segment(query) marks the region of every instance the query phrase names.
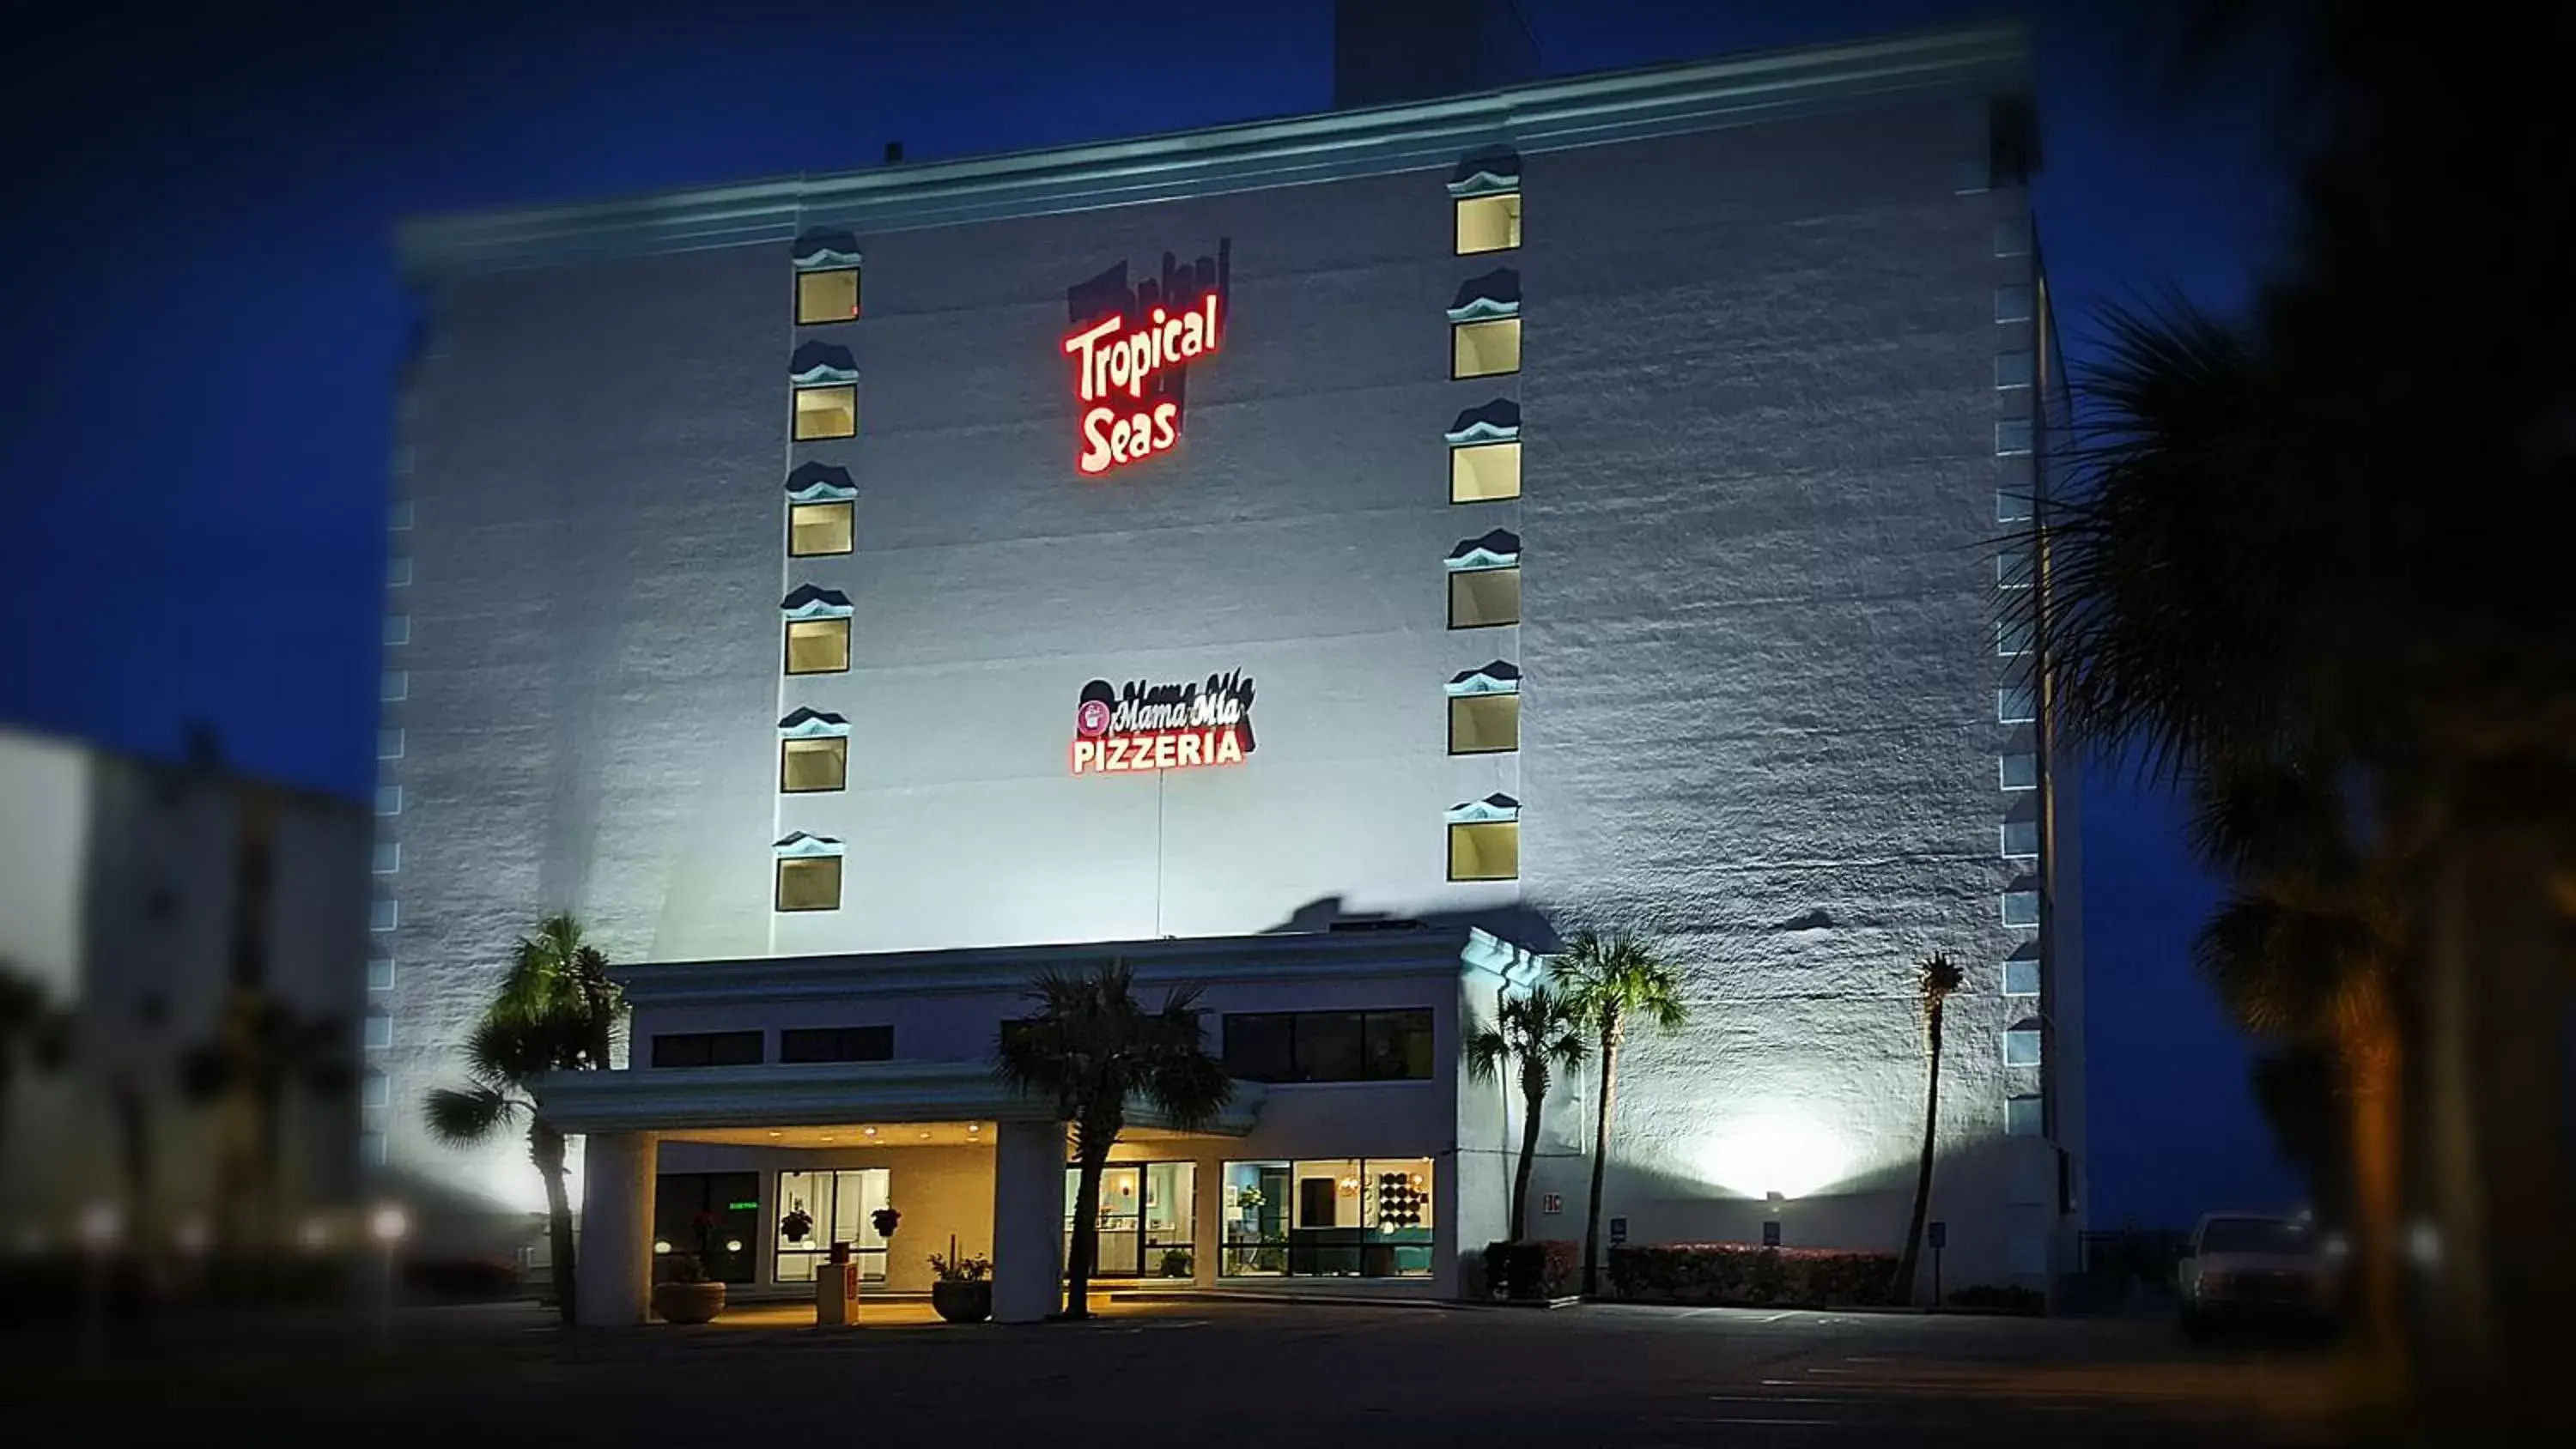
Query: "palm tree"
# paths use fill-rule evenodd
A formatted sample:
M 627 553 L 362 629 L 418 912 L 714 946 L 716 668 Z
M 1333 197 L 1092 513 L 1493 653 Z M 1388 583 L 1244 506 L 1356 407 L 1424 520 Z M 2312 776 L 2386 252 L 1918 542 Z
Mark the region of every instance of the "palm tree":
M 996 1073 L 1004 1083 L 1022 1094 L 1053 1098 L 1058 1120 L 1070 1123 L 1078 1172 L 1064 1318 L 1088 1318 L 1088 1289 L 1097 1262 L 1100 1183 L 1111 1150 L 1127 1123 L 1131 1099 L 1151 1107 L 1183 1131 L 1206 1124 L 1232 1099 L 1233 1085 L 1220 1062 L 1203 1048 L 1196 987 L 1174 988 L 1150 1011 L 1134 997 L 1132 968 L 1115 959 L 1081 974 L 1049 970 L 1034 977 L 1026 994 L 1038 1005 L 1029 1017 L 1004 1023 L 997 1042 Z
M 6 1130 L 10 1097 L 22 1061 L 32 1068 L 49 1072 L 58 1069 L 70 1056 L 74 1025 L 70 1015 L 54 1007 L 42 984 L 6 963 L 0 963 L 0 1131 Z
M 1499 1081 L 1507 1067 L 1515 1064 L 1523 1105 L 1523 1133 L 1509 1206 L 1512 1240 L 1525 1239 L 1527 1199 L 1539 1136 L 1543 1103 L 1556 1071 L 1578 1068 L 1590 1054 L 1584 1021 L 1567 997 L 1543 982 L 1499 1001 L 1496 1024 L 1473 1032 L 1464 1045 L 1470 1076 L 1481 1082 Z
M 356 1073 L 349 1054 L 351 1023 L 338 1015 L 305 1015 L 256 980 L 237 976 L 229 990 L 213 1038 L 186 1051 L 179 1064 L 182 1091 L 196 1102 L 230 1104 L 247 1126 L 247 1143 L 237 1150 L 229 1144 L 218 1159 L 217 1190 L 227 1238 L 236 1245 L 274 1246 L 288 1112 L 297 1095 L 344 1100 L 354 1090 Z
M 1600 1059 L 1598 1098 L 1584 1249 L 1584 1294 L 1597 1294 L 1600 1226 L 1618 1058 L 1631 1020 L 1642 1018 L 1664 1032 L 1678 1029 L 1686 1019 L 1677 967 L 1656 942 L 1619 932 L 1605 938 L 1586 930 L 1571 940 L 1553 964 L 1575 1010 L 1592 1027 Z
M 544 1118 L 533 1089 L 538 1078 L 555 1071 L 606 1069 L 624 1005 L 620 991 L 608 977 L 605 954 L 584 943 L 578 922 L 560 912 L 543 920 L 536 933 L 517 942 L 511 970 L 463 1046 L 470 1086 L 434 1089 L 424 1102 L 428 1125 L 438 1140 L 461 1146 L 481 1143 L 525 1123 L 530 1158 L 543 1180 L 547 1203 L 552 1282 L 561 1321 L 570 1324 L 576 1319 L 575 1239 L 566 1181 L 566 1137 Z
M 1935 953 L 1917 962 L 1917 995 L 1926 1033 L 1928 1060 L 1925 1120 L 1914 1199 L 1892 1294 L 1900 1301 L 1910 1304 L 1931 1191 L 1936 1153 L 1940 1071 L 1943 1049 L 1946 1000 L 1963 985 L 1963 973 L 1945 953 Z

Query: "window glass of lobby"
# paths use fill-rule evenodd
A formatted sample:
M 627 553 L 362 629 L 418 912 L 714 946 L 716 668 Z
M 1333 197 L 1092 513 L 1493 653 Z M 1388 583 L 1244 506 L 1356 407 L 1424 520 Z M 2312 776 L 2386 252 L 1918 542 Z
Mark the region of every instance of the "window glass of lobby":
M 1511 880 L 1517 878 L 1518 821 L 1462 822 L 1448 824 L 1449 881 Z
M 1453 324 L 1453 378 L 1462 379 L 1516 373 L 1521 367 L 1521 319 L 1515 316 L 1496 319 Z
M 1185 1162 L 1111 1163 L 1102 1172 L 1098 1221 L 1096 1275 L 1104 1277 L 1190 1278 L 1195 1273 L 1195 1164 Z M 1065 1175 L 1064 1253 L 1069 1260 L 1079 1186 L 1079 1168 L 1067 1167 Z
M 891 1025 L 783 1029 L 780 1034 L 781 1063 L 843 1062 L 867 1062 L 892 1060 L 894 1031 Z
M 1518 624 L 1520 617 L 1521 583 L 1518 565 L 1497 568 L 1453 569 L 1449 574 L 1449 628 L 1456 629 Z
M 1518 192 L 1461 198 L 1455 202 L 1455 251 L 1459 256 L 1517 248 L 1521 243 L 1521 198 Z
M 749 1031 L 690 1033 L 657 1033 L 652 1036 L 651 1058 L 654 1068 L 696 1068 L 762 1064 L 764 1057 L 763 1032 Z
M 781 793 L 805 793 L 839 791 L 846 787 L 847 740 L 845 735 L 815 738 L 788 738 L 781 741 Z
M 854 438 L 856 431 L 856 385 L 845 383 L 794 388 L 793 440 L 800 442 Z
M 854 504 L 846 500 L 829 500 L 819 502 L 790 504 L 789 555 L 795 557 L 847 554 L 853 551 L 854 527 Z
M 1508 500 L 1521 496 L 1521 446 L 1518 440 L 1454 447 L 1450 451 L 1452 461 L 1451 502 L 1462 503 Z
M 852 267 L 798 272 L 796 280 L 797 322 L 801 325 L 823 324 L 849 320 L 858 317 L 860 308 L 860 270 Z
M 796 675 L 847 671 L 850 666 L 850 620 L 846 618 L 790 620 L 785 627 L 785 673 Z
M 1430 1274 L 1433 1252 L 1433 1163 L 1425 1158 L 1226 1162 L 1221 1190 L 1222 1276 L 1422 1277 Z
M 873 1226 L 873 1212 L 890 1204 L 890 1170 L 885 1167 L 834 1171 L 783 1171 L 777 1175 L 774 1282 L 812 1282 L 818 1263 L 828 1261 L 830 1245 L 836 1242 L 851 1244 L 853 1258 L 865 1280 L 882 1282 L 886 1277 L 887 1241 Z
M 673 1257 L 697 1259 L 708 1281 L 749 1285 L 754 1280 L 757 1260 L 757 1234 L 762 1216 L 757 1172 L 664 1172 L 653 1182 L 653 1275 L 656 1281 L 668 1281 Z
M 780 859 L 776 861 L 775 886 L 776 909 L 782 912 L 833 910 L 839 909 L 842 878 L 842 859 L 837 856 Z
M 1448 746 L 1450 754 L 1469 754 L 1512 751 L 1518 749 L 1518 693 L 1451 697 L 1448 702 Z

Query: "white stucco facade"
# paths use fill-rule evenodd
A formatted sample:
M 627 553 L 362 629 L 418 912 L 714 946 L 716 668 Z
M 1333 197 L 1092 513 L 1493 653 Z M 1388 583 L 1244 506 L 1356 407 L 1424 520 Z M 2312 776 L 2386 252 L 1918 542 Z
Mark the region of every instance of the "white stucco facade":
M 1540 951 L 1583 926 L 1655 931 L 1683 961 L 1691 1024 L 1634 1040 L 1623 1072 L 1608 1198 L 1634 1241 L 1754 1239 L 1775 1219 L 1789 1245 L 1888 1248 L 1901 1231 L 1923 1121 L 1913 961 L 1946 950 L 1968 969 L 1950 1012 L 1934 1216 L 1950 1223 L 1948 1282 L 2042 1282 L 2068 1259 L 2084 1202 L 2074 807 L 2040 723 L 2004 706 L 2030 661 L 1998 649 L 2020 498 L 2040 494 L 2055 373 L 2025 191 L 1997 167 L 1996 100 L 2017 91 L 2020 38 L 1984 29 L 1566 82 L 1185 136 L 417 227 L 405 243 L 432 320 L 402 405 L 384 780 L 400 918 L 379 940 L 394 1031 L 374 1056 L 406 1106 L 443 1079 L 515 936 L 546 910 L 573 909 L 643 991 L 658 964 L 790 962 L 828 977 L 900 954 L 1303 933 L 1374 920 L 1419 921 Z M 1081 473 L 1068 292 L 1112 267 L 1157 277 L 1169 257 L 1223 266 L 1223 346 L 1189 365 L 1177 445 L 1097 477 Z M 1067 768 L 1085 683 L 1196 681 L 1248 674 L 1257 747 L 1240 765 L 1109 774 Z M 1397 1144 L 1363 1145 L 1275 1088 L 1243 1154 L 1440 1157 L 1444 1223 L 1492 1203 L 1500 1103 L 1456 1080 L 1459 1011 L 1481 1012 L 1451 953 L 1440 998 L 1443 1104 Z M 1449 432 L 1498 401 L 1518 411 L 1519 496 L 1453 503 Z M 399 1106 L 383 1120 L 396 1170 L 527 1200 L 517 1153 L 459 1158 Z M 1500 531 L 1520 564 L 1518 623 L 1449 628 L 1450 559 Z M 1452 755 L 1447 684 L 1499 661 L 1517 671 L 1517 749 Z M 949 997 L 883 1000 L 904 1061 L 988 1057 L 997 999 L 933 1026 Z M 855 491 L 850 552 L 789 558 L 786 489 L 823 467 Z M 1521 197 L 1517 247 L 1456 255 L 1453 189 L 1485 159 Z M 1498 797 L 1517 809 L 1516 878 L 1452 880 L 1453 812 Z M 781 793 L 781 726 L 801 711 L 847 732 L 845 789 Z M 856 436 L 791 440 L 791 370 L 856 371 Z M 860 262 L 859 318 L 797 326 L 794 257 L 824 248 Z M 1552 1116 L 1540 1187 L 1568 1205 L 1543 1236 L 1581 1235 L 1581 1082 Z M 1518 371 L 1453 380 L 1453 321 L 1517 314 Z M 837 909 L 773 910 L 780 841 L 840 862 Z M 759 994 L 638 1008 L 639 1042 L 671 1011 L 776 1032 L 807 1005 Z M 1269 1011 L 1432 1005 L 1349 995 L 1295 974 L 1224 986 Z M 800 616 L 848 619 L 846 671 L 784 673 L 781 630 Z M 2006 1062 L 2014 1027 L 2041 1033 L 2039 1060 Z

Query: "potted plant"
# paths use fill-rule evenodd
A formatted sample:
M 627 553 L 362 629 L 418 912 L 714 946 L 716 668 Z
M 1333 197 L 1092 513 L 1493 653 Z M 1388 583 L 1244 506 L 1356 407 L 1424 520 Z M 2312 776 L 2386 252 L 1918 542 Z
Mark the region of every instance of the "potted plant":
M 667 1322 L 677 1324 L 701 1324 L 709 1322 L 723 1310 L 726 1302 L 726 1285 L 720 1281 L 709 1281 L 703 1264 L 694 1254 L 674 1254 L 665 1259 L 667 1277 L 653 1287 L 650 1303 L 655 1313 Z
M 882 1239 L 887 1240 L 888 1244 L 898 1228 L 901 1216 L 899 1210 L 889 1205 L 874 1210 L 871 1214 L 871 1224 Z
M 1190 1250 L 1182 1248 L 1168 1248 L 1161 1253 L 1159 1261 L 1160 1275 L 1166 1278 L 1186 1279 L 1193 1276 L 1193 1257 Z
M 933 1306 L 943 1320 L 954 1323 L 980 1322 L 992 1316 L 991 1262 L 987 1257 L 961 1257 L 953 1233 L 947 1255 L 931 1254 L 927 1260 L 935 1273 L 932 1295 Z
M 813 1230 L 813 1218 L 801 1202 L 794 1205 L 780 1220 L 780 1231 L 783 1238 L 790 1243 L 801 1244 L 807 1240 Z

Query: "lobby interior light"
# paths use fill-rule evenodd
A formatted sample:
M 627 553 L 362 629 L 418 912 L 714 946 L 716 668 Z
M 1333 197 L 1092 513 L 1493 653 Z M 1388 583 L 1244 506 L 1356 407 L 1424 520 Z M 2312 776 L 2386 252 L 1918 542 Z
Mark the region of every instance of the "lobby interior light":
M 101 1251 L 113 1247 L 122 1236 L 123 1228 L 122 1214 L 114 1203 L 101 1201 L 90 1204 L 80 1214 L 77 1224 L 78 1237 L 84 1246 L 95 1251 Z
M 657 1255 L 668 1255 L 672 1250 L 672 1246 L 667 1240 L 656 1240 L 653 1245 L 653 1252 Z
M 403 1239 L 410 1229 L 407 1215 L 399 1204 L 385 1203 L 380 1205 L 371 1213 L 368 1224 L 370 1236 L 379 1244 L 389 1247 Z

